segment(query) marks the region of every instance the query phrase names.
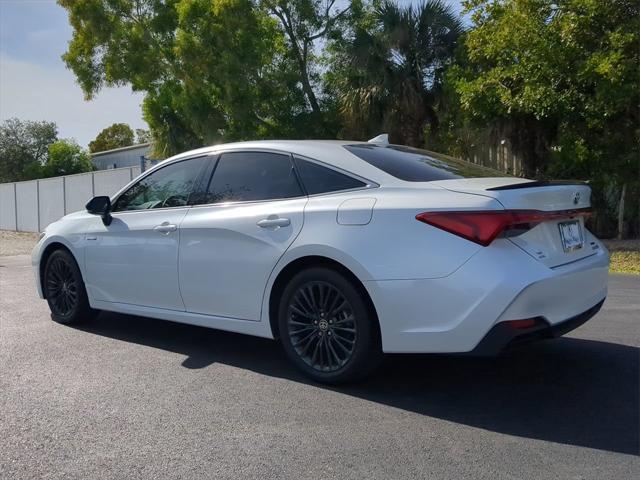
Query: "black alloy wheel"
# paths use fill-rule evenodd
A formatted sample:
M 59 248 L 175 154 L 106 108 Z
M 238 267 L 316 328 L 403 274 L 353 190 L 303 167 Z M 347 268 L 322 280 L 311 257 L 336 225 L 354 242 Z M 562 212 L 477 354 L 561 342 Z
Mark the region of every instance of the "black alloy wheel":
M 332 285 L 322 281 L 311 281 L 300 286 L 291 298 L 287 311 L 288 333 L 291 344 L 301 359 L 309 366 L 315 370 L 322 372 L 330 372 L 339 370 L 352 358 L 357 340 L 357 329 L 353 309 L 343 294 Z
M 97 312 L 90 308 L 83 280 L 78 266 L 74 258 L 68 251 L 61 249 L 53 252 L 48 258 L 44 270 L 43 287 L 46 298 L 54 320 L 60 323 L 67 324 L 79 323 L 93 317 Z
M 78 285 L 72 271 L 70 266 L 64 257 L 57 256 L 48 264 L 47 276 L 46 281 L 47 297 L 50 301 L 51 310 L 55 315 L 68 316 L 74 311 L 78 303 Z
M 288 357 L 297 367 L 314 380 L 325 383 L 341 383 L 358 380 L 366 376 L 377 367 L 382 357 L 380 337 L 377 320 L 368 303 L 364 292 L 347 276 L 331 268 L 323 267 L 312 267 L 295 274 L 285 288 L 280 299 L 278 323 L 280 340 Z

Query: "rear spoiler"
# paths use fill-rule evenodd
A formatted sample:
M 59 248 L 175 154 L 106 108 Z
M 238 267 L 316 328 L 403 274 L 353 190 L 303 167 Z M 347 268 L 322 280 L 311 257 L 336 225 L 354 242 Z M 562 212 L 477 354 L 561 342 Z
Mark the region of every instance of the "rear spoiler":
M 565 181 L 559 180 L 557 181 L 535 181 L 519 183 L 512 184 L 499 186 L 486 189 L 486 190 L 490 191 L 509 190 L 518 189 L 539 187 L 548 186 L 571 185 L 578 186 L 583 186 L 588 185 L 588 182 L 580 181 Z

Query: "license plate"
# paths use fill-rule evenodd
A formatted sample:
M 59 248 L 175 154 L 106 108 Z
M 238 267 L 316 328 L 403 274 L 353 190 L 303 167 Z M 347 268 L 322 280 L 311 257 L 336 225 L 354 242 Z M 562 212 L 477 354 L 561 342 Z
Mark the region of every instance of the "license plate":
M 564 251 L 569 252 L 582 248 L 584 243 L 581 225 L 579 220 L 563 222 L 558 224 L 560 232 L 560 235 Z

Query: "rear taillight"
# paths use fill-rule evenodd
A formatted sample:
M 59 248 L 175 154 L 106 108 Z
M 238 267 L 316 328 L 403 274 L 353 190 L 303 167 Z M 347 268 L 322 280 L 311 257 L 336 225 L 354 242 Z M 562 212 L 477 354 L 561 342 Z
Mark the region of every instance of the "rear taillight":
M 564 218 L 572 218 L 580 216 L 588 216 L 590 213 L 588 209 L 580 209 L 576 210 L 569 210 L 548 212 L 533 210 L 474 211 L 456 211 L 426 212 L 416 215 L 417 220 L 436 227 L 484 246 L 488 246 L 499 234 L 506 230 L 520 226 L 527 225 L 531 226 L 546 221 Z

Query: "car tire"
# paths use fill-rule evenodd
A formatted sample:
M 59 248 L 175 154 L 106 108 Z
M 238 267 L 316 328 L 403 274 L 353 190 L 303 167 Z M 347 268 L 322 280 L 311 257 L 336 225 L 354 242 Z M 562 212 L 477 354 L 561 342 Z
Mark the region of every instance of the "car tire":
M 47 259 L 44 270 L 43 283 L 43 290 L 51 312 L 51 316 L 54 321 L 66 325 L 82 323 L 95 317 L 98 312 L 90 307 L 85 287 L 80 270 L 73 256 L 67 251 L 62 248 L 53 252 Z
M 285 287 L 279 302 L 278 319 L 280 340 L 287 356 L 302 372 L 317 382 L 334 384 L 357 381 L 369 375 L 379 364 L 382 358 L 381 344 L 377 320 L 363 295 L 350 279 L 332 268 L 314 267 L 298 272 Z

